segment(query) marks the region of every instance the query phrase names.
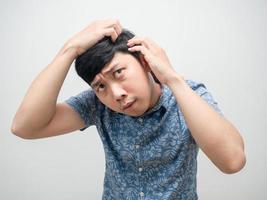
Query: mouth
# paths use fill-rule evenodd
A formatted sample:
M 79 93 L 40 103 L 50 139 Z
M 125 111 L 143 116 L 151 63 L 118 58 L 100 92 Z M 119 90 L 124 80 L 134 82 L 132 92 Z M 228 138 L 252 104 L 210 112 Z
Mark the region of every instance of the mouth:
M 132 107 L 132 106 L 135 102 L 135 100 L 131 102 L 129 102 L 123 105 L 122 110 L 126 110 Z

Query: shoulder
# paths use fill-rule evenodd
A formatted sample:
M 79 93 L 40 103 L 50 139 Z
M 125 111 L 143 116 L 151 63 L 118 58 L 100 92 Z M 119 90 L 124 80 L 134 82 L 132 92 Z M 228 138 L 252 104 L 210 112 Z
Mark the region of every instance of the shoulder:
M 187 79 L 185 80 L 188 86 L 198 94 L 201 96 L 202 95 L 207 92 L 207 88 L 205 84 L 202 82 L 197 81 L 189 79 Z
M 89 89 L 85 90 L 73 96 L 72 96 L 68 99 L 65 101 L 69 104 L 78 104 L 86 106 L 88 106 L 88 104 L 92 105 L 93 104 L 97 104 L 98 102 L 98 100 L 95 94 L 92 89 Z
M 206 88 L 206 87 L 203 82 L 201 82 L 189 79 L 187 79 L 185 80 L 188 85 L 193 89 L 195 90 L 196 89 L 202 87 Z

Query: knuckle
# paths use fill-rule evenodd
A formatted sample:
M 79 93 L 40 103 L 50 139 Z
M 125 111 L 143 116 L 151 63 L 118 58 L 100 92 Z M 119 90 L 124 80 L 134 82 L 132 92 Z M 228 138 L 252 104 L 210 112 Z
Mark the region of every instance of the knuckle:
M 159 51 L 162 52 L 164 52 L 164 49 L 161 47 L 159 47 Z
M 112 24 L 114 25 L 118 24 L 118 19 L 112 19 Z

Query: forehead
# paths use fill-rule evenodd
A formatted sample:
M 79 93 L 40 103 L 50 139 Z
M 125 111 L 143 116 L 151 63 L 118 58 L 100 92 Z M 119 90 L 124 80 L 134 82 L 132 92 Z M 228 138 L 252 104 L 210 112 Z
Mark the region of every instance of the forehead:
M 114 55 L 114 56 L 110 62 L 106 64 L 106 66 L 102 69 L 101 73 L 105 73 L 110 69 L 116 65 L 118 64 L 122 64 L 126 62 L 129 62 L 132 56 L 129 54 L 120 52 L 116 52 Z
M 106 75 L 111 72 L 113 71 L 110 71 L 118 66 L 128 63 L 136 59 L 131 55 L 126 53 L 118 52 L 117 52 L 109 63 L 107 63 L 101 71 L 100 73 L 96 75 L 94 79 L 91 84 L 94 84 L 95 82 L 100 80 L 101 78 L 99 74 L 103 74 L 101 75 Z

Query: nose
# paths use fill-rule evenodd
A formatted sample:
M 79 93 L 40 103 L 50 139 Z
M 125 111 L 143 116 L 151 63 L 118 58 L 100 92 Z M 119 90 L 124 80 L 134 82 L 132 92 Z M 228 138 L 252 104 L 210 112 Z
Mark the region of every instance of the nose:
M 127 93 L 122 87 L 121 85 L 115 83 L 110 86 L 112 97 L 113 95 L 113 99 L 116 99 L 114 100 L 119 101 L 126 97 Z

